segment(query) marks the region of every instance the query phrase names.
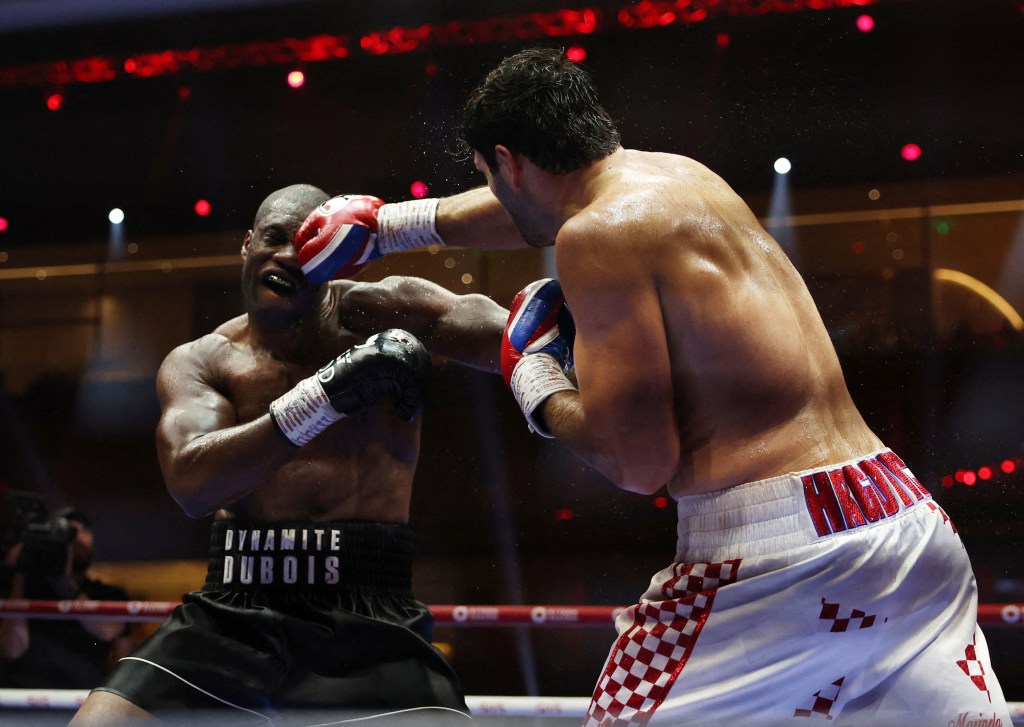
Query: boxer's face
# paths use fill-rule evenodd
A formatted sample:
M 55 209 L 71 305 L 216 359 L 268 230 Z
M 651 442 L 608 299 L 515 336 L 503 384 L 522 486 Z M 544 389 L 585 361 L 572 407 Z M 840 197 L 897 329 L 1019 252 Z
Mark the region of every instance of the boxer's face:
M 266 325 L 276 327 L 291 327 L 304 315 L 314 308 L 320 286 L 310 285 L 301 271 L 293 241 L 296 231 L 306 216 L 304 210 L 285 200 L 279 200 L 245 237 L 242 250 L 243 260 L 242 282 L 247 311 L 261 320 Z

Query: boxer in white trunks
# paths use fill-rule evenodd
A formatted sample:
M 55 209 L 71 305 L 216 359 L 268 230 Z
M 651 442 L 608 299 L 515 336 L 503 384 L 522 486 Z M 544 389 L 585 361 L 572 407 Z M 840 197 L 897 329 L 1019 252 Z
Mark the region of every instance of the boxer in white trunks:
M 513 302 L 503 355 L 504 373 L 533 430 L 556 439 L 623 489 L 650 496 L 664 487 L 679 503 L 679 547 L 673 564 L 655 576 L 639 604 L 618 618 L 619 635 L 597 682 L 586 725 L 651 724 L 801 724 L 814 717 L 840 725 L 1010 725 L 1009 714 L 976 620 L 976 588 L 971 566 L 951 522 L 906 467 L 868 427 L 850 397 L 833 345 L 802 278 L 740 197 L 713 171 L 682 155 L 625 150 L 585 71 L 555 50 L 529 49 L 502 61 L 471 95 L 464 110 L 464 138 L 488 186 L 447 198 L 383 205 L 373 219 L 382 232 L 361 255 L 365 259 L 424 244 L 503 247 L 554 245 L 559 279 L 530 285 Z M 315 211 L 300 230 L 298 244 L 321 244 L 337 230 L 328 215 Z

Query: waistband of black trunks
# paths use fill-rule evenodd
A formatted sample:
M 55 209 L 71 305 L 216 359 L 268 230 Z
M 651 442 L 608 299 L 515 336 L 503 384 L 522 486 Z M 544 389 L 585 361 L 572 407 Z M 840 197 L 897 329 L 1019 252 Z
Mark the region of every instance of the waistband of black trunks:
M 345 590 L 369 588 L 379 590 L 407 592 L 411 590 L 411 574 L 415 545 L 415 532 L 406 525 L 350 521 L 308 522 L 304 521 L 270 522 L 223 520 L 212 523 L 210 557 L 204 591 L 239 591 L 272 589 L 291 590 Z

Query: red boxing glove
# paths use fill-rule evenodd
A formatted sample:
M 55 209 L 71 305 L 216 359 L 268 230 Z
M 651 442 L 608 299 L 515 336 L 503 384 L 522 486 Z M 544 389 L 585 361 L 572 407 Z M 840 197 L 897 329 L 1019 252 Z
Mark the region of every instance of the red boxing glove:
M 557 280 L 544 279 L 532 283 L 515 296 L 511 305 L 509 318 L 503 336 L 501 352 L 501 365 L 504 378 L 526 418 L 530 430 L 548 438 L 553 436 L 538 418 L 537 410 L 544 401 L 559 390 L 576 390 L 564 372 L 573 366 L 574 322 Z
M 518 293 L 512 301 L 508 320 L 503 336 L 501 352 L 501 367 L 506 384 L 511 385 L 512 372 L 521 358 L 526 354 L 544 353 L 555 359 L 563 369 L 573 368 L 572 353 L 575 334 L 575 327 L 571 313 L 564 299 L 560 284 L 557 279 L 542 279 L 532 283 Z
M 380 258 L 383 254 L 377 249 L 378 210 L 385 203 L 381 199 L 367 195 L 343 195 L 334 197 L 317 207 L 307 218 L 296 233 L 295 244 L 303 273 L 312 284 L 320 284 L 334 279 L 351 277 L 359 272 L 371 261 Z

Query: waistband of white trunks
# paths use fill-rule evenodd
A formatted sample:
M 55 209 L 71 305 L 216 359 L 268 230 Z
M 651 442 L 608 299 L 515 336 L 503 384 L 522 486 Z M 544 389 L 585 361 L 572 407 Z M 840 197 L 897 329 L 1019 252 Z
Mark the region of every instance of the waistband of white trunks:
M 898 456 L 886 448 L 842 462 L 738 485 L 714 492 L 679 497 L 677 501 L 678 517 L 677 561 L 698 562 L 722 558 L 766 555 L 879 526 L 902 515 L 931 497 Z M 850 482 L 863 486 L 866 491 L 854 493 L 849 487 Z M 872 498 L 885 508 L 872 507 Z

